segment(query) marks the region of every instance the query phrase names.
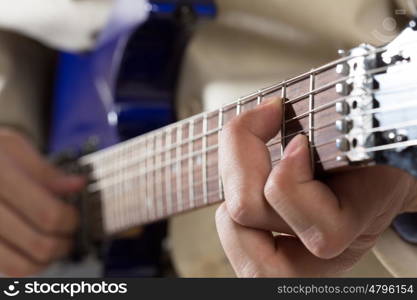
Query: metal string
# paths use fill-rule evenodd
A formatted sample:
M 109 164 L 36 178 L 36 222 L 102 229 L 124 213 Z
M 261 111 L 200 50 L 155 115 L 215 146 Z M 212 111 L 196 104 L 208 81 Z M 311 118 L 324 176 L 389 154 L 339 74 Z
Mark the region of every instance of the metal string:
M 367 152 L 384 150 L 385 149 L 395 148 L 399 145 L 405 146 L 406 145 L 415 145 L 416 143 L 416 141 L 406 141 L 408 142 L 397 143 L 386 145 L 381 146 L 373 147 L 366 149 Z M 292 104 L 293 103 L 296 102 L 297 98 L 290 100 Z M 383 70 L 381 69 L 383 68 L 379 68 L 374 70 L 378 70 L 379 71 L 374 71 L 376 72 L 380 71 L 377 69 Z M 178 126 L 178 124 L 177 123 L 172 126 Z M 350 57 L 346 59 L 350 59 L 352 57 Z M 317 72 L 317 70 L 313 70 L 316 72 Z M 307 95 L 303 95 L 301 96 L 305 96 Z M 119 152 L 121 152 L 120 150 L 119 148 Z M 209 114 L 205 115 L 208 116 L 208 115 Z M 299 118 L 301 117 L 299 116 L 298 116 Z M 152 156 L 155 157 L 155 155 Z M 334 158 L 330 159 L 333 160 L 333 159 Z M 382 49 L 384 49 L 383 47 Z M 333 84 L 335 84 L 334 82 Z M 239 101 L 241 101 L 240 99 Z M 317 107 L 316 109 L 318 109 Z M 154 157 L 153 159 L 155 159 Z M 376 128 L 375 129 L 376 131 Z M 322 162 L 323 164 L 323 161 Z

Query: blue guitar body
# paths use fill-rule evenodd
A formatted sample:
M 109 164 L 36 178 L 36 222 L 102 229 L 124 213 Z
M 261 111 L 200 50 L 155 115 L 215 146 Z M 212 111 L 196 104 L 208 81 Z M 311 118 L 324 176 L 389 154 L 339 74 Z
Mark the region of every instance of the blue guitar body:
M 98 150 L 176 121 L 174 105 L 178 74 L 185 48 L 197 21 L 202 18 L 213 18 L 217 12 L 212 0 L 151 0 L 151 9 L 148 20 L 142 24 L 127 24 L 119 34 L 90 52 L 80 54 L 60 53 L 55 88 L 49 150 L 51 154 L 68 153 L 80 154 L 89 142 L 94 141 L 94 148 Z M 104 255 L 106 268 L 105 275 L 112 276 L 160 276 L 161 239 L 165 236 L 165 223 L 149 225 L 140 237 L 114 241 Z

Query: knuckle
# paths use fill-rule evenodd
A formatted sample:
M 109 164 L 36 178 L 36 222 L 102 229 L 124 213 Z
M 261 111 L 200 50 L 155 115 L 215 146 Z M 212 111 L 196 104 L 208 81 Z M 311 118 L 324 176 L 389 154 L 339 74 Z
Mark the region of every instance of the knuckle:
M 251 214 L 253 210 L 252 210 L 251 206 L 247 200 L 246 197 L 236 197 L 231 201 L 227 202 L 228 208 L 229 213 L 231 218 L 237 223 L 244 226 L 250 226 Z
M 282 194 L 285 193 L 287 187 L 286 186 L 285 182 L 278 177 L 280 176 L 275 176 L 275 178 L 270 178 L 266 183 L 264 187 L 264 195 L 267 201 L 272 204 L 277 202 Z
M 227 123 L 220 133 L 220 144 L 222 145 L 227 144 L 230 139 L 231 138 L 232 138 L 238 133 L 240 126 L 240 116 L 236 117 Z
M 63 205 L 58 204 L 51 206 L 43 212 L 40 218 L 39 222 L 43 230 L 49 233 L 53 233 L 59 229 L 62 218 L 64 215 L 64 210 Z

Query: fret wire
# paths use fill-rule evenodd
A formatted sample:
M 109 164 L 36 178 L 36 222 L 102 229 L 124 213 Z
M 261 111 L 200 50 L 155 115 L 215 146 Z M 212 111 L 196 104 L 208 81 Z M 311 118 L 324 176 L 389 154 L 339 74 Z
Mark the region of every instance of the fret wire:
M 315 168 L 313 147 L 314 141 L 314 123 L 313 116 L 314 116 L 312 112 L 314 107 L 314 94 L 311 92 L 314 90 L 315 82 L 315 74 L 313 71 L 310 76 L 309 88 L 310 92 L 309 97 L 309 112 L 310 110 L 309 117 L 309 136 L 310 150 L 310 154 L 313 173 L 314 173 L 314 168 Z
M 217 165 L 218 163 L 218 185 L 219 195 L 219 199 L 224 199 L 224 193 L 221 175 L 219 159 L 218 159 Z M 220 140 L 220 134 L 223 127 L 223 122 L 224 122 L 223 118 L 224 118 L 223 112 L 223 108 L 221 108 L 219 109 L 218 122 L 218 126 L 219 130 L 217 138 L 217 141 L 219 144 Z
M 260 105 L 262 100 L 262 96 L 260 95 L 258 95 L 256 102 L 257 101 L 256 103 L 258 107 Z M 261 93 L 261 92 L 259 89 L 258 94 L 262 94 Z
M 332 142 L 334 143 L 336 139 L 341 136 L 337 136 L 325 142 L 315 145 L 311 146 L 314 148 L 317 148 L 331 144 Z M 218 144 L 208 147 L 206 150 L 207 153 L 216 150 L 218 150 Z M 176 161 L 172 162 L 175 164 L 179 161 L 187 160 L 189 159 L 189 155 L 187 154 L 186 156 L 180 157 Z M 136 177 L 142 175 L 139 173 L 135 173 L 129 178 L 125 178 L 125 180 L 130 180 Z M 194 153 L 193 156 L 201 155 L 201 151 L 198 151 L 198 153 Z M 180 191 L 187 191 L 188 189 L 187 187 L 183 187 Z M 121 182 L 119 182 L 111 182 L 108 184 L 117 184 Z M 270 151 L 271 149 L 270 147 L 274 145 L 275 144 L 267 146 Z M 213 165 L 208 165 L 209 167 L 217 165 L 215 164 L 211 164 Z M 94 185 L 95 184 L 90 184 L 90 186 Z M 108 188 L 106 187 L 100 187 L 103 188 Z M 187 174 L 184 175 L 187 176 Z
M 149 159 L 153 159 L 153 155 L 146 160 L 147 168 L 146 166 L 147 171 L 146 175 L 147 187 L 147 199 L 146 199 L 148 214 L 149 218 L 152 218 L 154 210 L 153 199 L 154 198 L 153 193 L 152 181 L 151 177 L 153 173 L 148 166 L 152 167 L 152 163 L 149 162 Z M 151 154 L 153 150 L 154 149 L 148 149 L 150 148 L 150 144 L 148 143 L 152 140 L 152 136 L 147 137 L 147 154 Z
M 189 160 L 191 158 L 189 157 L 194 157 L 200 155 L 201 155 L 201 151 L 196 151 L 192 153 L 188 153 L 185 155 L 178 155 L 178 158 L 173 162 L 171 163 L 176 164 L 177 164 L 185 160 Z M 293 133 L 286 136 L 286 138 L 297 135 L 298 134 L 304 133 L 308 133 L 308 129 L 303 129 L 301 130 Z M 314 128 L 314 130 L 319 130 L 333 125 L 335 123 L 333 122 L 329 122 L 329 123 L 319 126 L 321 127 Z M 282 143 L 282 139 L 277 139 L 277 141 L 272 143 L 269 142 L 267 145 L 268 148 L 276 144 Z M 212 145 L 206 149 L 208 150 L 206 151 L 211 151 L 216 149 L 218 148 L 218 144 L 214 145 Z M 100 182 L 107 181 L 111 180 L 111 176 L 103 179 L 102 178 Z M 153 169 L 149 169 L 148 168 L 147 173 L 153 172 L 155 170 Z
M 194 142 L 200 139 L 204 139 L 204 136 L 209 136 L 213 134 L 217 134 L 220 130 L 220 128 L 215 128 L 215 129 L 208 131 L 206 135 L 200 134 L 191 139 L 188 138 L 180 142 L 177 142 L 168 147 L 162 149 L 162 151 L 163 152 L 176 149 L 179 147 L 183 146 L 191 142 Z M 138 163 L 140 163 L 142 159 L 143 160 L 148 158 L 146 154 L 142 156 L 138 156 L 137 158 L 130 160 L 125 160 L 128 162 L 128 166 Z M 159 155 L 161 151 L 155 151 L 152 155 L 152 156 Z M 170 129 L 165 129 L 168 130 Z
M 135 212 L 134 209 L 129 209 L 132 204 L 136 204 L 132 201 L 131 196 L 131 189 L 130 191 L 131 185 L 129 184 L 125 184 L 127 183 L 123 176 L 124 174 L 123 169 L 121 169 L 122 179 L 124 182 L 124 187 L 122 184 L 121 189 L 121 193 L 120 191 L 121 197 L 125 200 L 123 201 L 124 207 L 124 209 L 123 214 L 126 222 L 131 223 L 133 222 L 134 218 L 133 213 Z M 125 154 L 121 156 L 127 157 L 125 156 L 127 156 L 129 160 L 130 155 L 131 147 L 127 147 L 126 150 Z
M 140 207 L 141 211 L 141 215 L 144 220 L 146 220 L 150 219 L 150 217 L 148 213 L 147 204 L 148 195 L 147 194 L 147 183 L 146 179 L 147 175 L 147 165 L 146 161 L 141 163 L 146 167 L 144 167 L 145 173 L 140 176 L 139 177 L 139 192 L 141 195 L 141 200 L 142 204 Z M 147 152 L 147 146 L 146 142 L 142 141 L 142 147 L 144 147 L 146 152 Z
M 177 166 L 175 170 L 176 170 L 176 174 L 177 192 L 177 198 L 178 208 L 179 206 L 182 211 L 183 205 L 183 199 L 181 191 L 182 189 L 182 171 L 181 160 L 177 160 L 182 155 L 181 151 L 181 147 L 177 147 L 176 152 L 176 157 L 177 163 L 176 161 Z M 176 140 L 181 142 L 182 136 L 182 125 L 180 125 L 177 129 L 177 136 Z
M 241 111 L 241 100 L 240 98 L 237 102 L 236 109 L 236 116 L 240 115 Z
M 165 188 L 166 192 L 167 208 L 167 212 L 172 213 L 172 195 L 171 178 L 172 174 L 171 170 L 171 150 L 165 152 L 165 161 L 167 161 L 167 165 L 165 168 Z M 169 146 L 172 142 L 172 131 L 173 130 L 169 129 L 166 131 L 165 140 L 165 144 Z
M 207 196 L 208 192 L 207 175 L 208 177 L 207 170 L 207 151 L 206 153 L 207 147 L 207 137 L 205 134 L 202 143 L 202 153 L 203 151 L 202 158 L 202 162 L 203 166 L 202 171 L 202 179 L 205 184 L 204 183 L 203 190 L 203 195 L 204 203 L 207 204 L 208 200 Z M 208 129 L 208 122 L 207 115 L 204 115 L 203 123 L 203 127 L 202 129 L 203 133 L 206 133 Z
M 316 160 L 315 163 L 320 164 L 318 163 L 324 164 L 322 163 L 327 163 L 336 161 L 337 156 L 334 156 L 327 159 L 321 160 Z M 207 182 L 210 182 L 217 181 L 217 177 L 215 176 L 212 177 L 207 179 Z M 202 194 L 199 195 L 198 194 L 196 198 L 196 202 L 204 199 Z M 192 184 L 194 185 L 192 186 L 197 187 L 204 184 L 203 182 L 196 182 Z M 272 161 L 273 166 L 274 165 L 280 162 L 282 160 L 279 158 L 277 159 Z M 211 192 L 209 192 L 207 196 L 209 197 L 213 196 L 217 194 L 217 191 Z M 201 204 L 205 205 L 207 203 L 203 202 Z M 186 186 L 184 190 L 189 189 Z M 223 199 L 219 199 L 218 202 L 219 202 Z M 175 210 L 178 212 L 179 212 L 179 210 Z M 417 140 L 415 143 L 417 144 Z
M 162 151 L 159 151 L 160 154 L 155 156 L 155 164 L 158 168 L 155 172 L 155 178 L 154 186 L 155 194 L 157 194 L 157 190 L 161 195 L 162 201 L 157 201 L 156 204 L 156 210 L 157 216 L 162 216 L 163 206 L 163 202 L 164 202 L 162 194 L 162 190 L 158 188 L 157 187 L 155 183 L 157 181 L 161 182 L 162 176 Z M 162 149 L 162 130 L 160 134 L 155 134 L 155 149 L 154 151 L 159 148 Z
M 192 156 L 190 154 L 188 161 L 188 169 L 189 189 L 189 204 L 191 208 L 195 207 L 194 202 L 194 191 L 192 185 L 193 180 L 194 182 L 193 161 L 194 161 Z M 194 122 L 192 119 L 189 124 L 189 137 L 193 136 L 194 132 Z M 192 141 L 188 143 L 188 154 L 193 153 L 193 141 Z
M 121 226 L 123 221 L 122 213 L 123 201 L 124 200 L 121 194 L 121 187 L 120 185 L 116 187 L 117 195 L 117 218 L 118 219 L 117 224 L 119 226 Z M 123 177 L 122 176 L 122 170 L 118 168 L 119 169 L 116 176 L 120 181 L 124 181 Z M 120 154 L 119 152 L 117 161 L 120 161 L 121 153 Z
M 286 89 L 287 85 L 284 83 L 283 82 L 281 91 L 282 107 L 282 115 L 281 133 L 281 157 L 283 157 L 285 148 L 286 124 L 286 110 L 285 105 L 286 105 L 285 101 L 286 97 Z

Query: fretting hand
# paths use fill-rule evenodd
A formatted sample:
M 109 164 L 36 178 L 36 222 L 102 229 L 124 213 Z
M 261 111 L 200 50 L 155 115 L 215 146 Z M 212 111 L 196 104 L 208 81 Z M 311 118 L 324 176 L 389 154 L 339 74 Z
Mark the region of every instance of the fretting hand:
M 222 245 L 237 275 L 243 277 L 335 276 L 351 268 L 375 243 L 378 237 L 390 224 L 393 218 L 401 212 L 417 210 L 416 195 L 417 186 L 414 178 L 400 170 L 382 166 L 358 169 L 338 174 L 323 182 L 314 179 L 310 159 L 310 153 L 307 138 L 301 135 L 295 137 L 286 147 L 283 159 L 272 169 L 268 150 L 265 143 L 278 133 L 281 122 L 281 100 L 273 99 L 257 108 L 246 112 L 232 120 L 222 132 L 220 142 L 220 163 L 226 201 L 221 205 L 216 214 L 216 223 Z M 271 231 L 288 234 L 274 236 Z

